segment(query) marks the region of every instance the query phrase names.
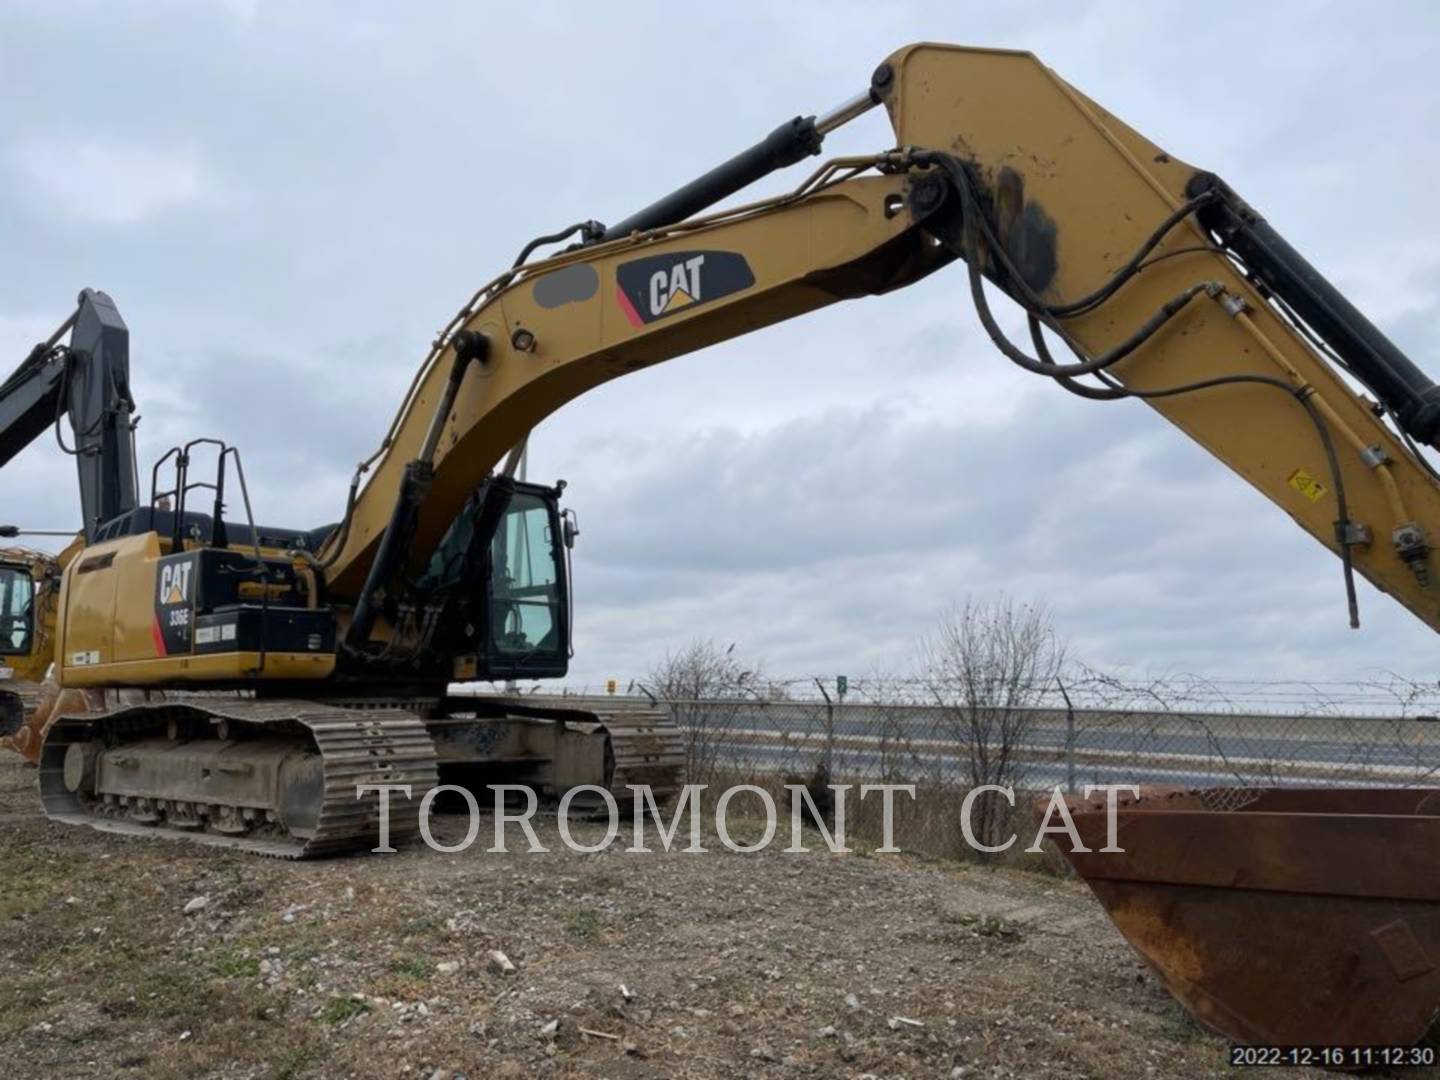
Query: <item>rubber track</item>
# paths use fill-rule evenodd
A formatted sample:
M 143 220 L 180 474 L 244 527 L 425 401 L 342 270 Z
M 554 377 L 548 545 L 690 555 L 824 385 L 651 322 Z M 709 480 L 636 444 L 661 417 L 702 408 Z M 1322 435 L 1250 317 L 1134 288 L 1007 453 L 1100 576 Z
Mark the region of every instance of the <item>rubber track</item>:
M 307 701 L 190 698 L 185 700 L 123 707 L 106 712 L 57 719 L 47 736 L 40 766 L 40 786 L 45 814 L 52 820 L 120 834 L 178 839 L 279 858 L 297 859 L 371 849 L 378 845 L 379 823 L 378 795 L 371 793 L 357 799 L 356 785 L 377 783 L 411 785 L 412 799 L 390 798 L 390 846 L 398 847 L 418 831 L 418 804 L 426 792 L 438 783 L 434 746 L 421 717 L 397 710 L 355 711 Z M 308 736 L 323 758 L 324 800 L 312 837 L 255 838 L 137 823 L 90 813 L 63 785 L 64 750 L 72 743 L 89 741 L 102 723 L 149 730 L 167 724 L 171 716 L 210 718 Z

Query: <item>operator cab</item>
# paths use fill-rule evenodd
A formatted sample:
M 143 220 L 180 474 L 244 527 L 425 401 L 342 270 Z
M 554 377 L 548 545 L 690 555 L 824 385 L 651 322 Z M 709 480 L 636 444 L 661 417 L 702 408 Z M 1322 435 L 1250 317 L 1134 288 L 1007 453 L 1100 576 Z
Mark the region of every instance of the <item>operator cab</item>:
M 558 508 L 563 482 L 553 487 L 495 477 L 472 496 L 441 542 L 419 584 L 420 594 L 443 610 L 434 652 L 456 658 L 456 678 L 488 680 L 557 678 L 566 675 L 571 648 L 571 614 L 568 555 L 578 533 L 572 515 Z
M 29 655 L 34 632 L 35 587 L 29 568 L 22 565 L 0 563 L 0 657 Z

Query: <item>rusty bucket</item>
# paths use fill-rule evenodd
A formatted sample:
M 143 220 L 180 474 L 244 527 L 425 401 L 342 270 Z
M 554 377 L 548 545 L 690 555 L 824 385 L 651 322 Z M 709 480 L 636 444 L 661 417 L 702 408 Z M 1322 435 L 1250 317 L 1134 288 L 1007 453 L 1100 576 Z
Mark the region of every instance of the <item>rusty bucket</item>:
M 0 749 L 9 750 L 19 754 L 32 764 L 37 764 L 45 726 L 58 694 L 58 688 L 53 682 L 41 683 L 19 680 L 12 680 L 0 685 Z
M 1122 933 L 1193 1016 L 1236 1043 L 1277 1045 L 1411 1046 L 1422 1038 L 1440 1013 L 1440 789 L 1221 788 L 1195 791 L 1142 790 L 1139 799 L 1120 799 L 1116 816 L 1117 852 L 1101 852 L 1108 839 L 1104 799 L 1070 803 L 1077 830 L 1089 852 L 1065 853 Z

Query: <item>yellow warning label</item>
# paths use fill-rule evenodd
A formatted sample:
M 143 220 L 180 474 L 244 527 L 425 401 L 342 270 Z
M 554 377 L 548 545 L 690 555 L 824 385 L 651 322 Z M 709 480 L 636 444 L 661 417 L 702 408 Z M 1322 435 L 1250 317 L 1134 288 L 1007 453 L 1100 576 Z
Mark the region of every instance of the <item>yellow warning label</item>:
M 1322 483 L 1303 469 L 1298 469 L 1288 477 L 1288 484 L 1294 489 L 1313 503 L 1319 501 L 1327 492 L 1327 487 Z

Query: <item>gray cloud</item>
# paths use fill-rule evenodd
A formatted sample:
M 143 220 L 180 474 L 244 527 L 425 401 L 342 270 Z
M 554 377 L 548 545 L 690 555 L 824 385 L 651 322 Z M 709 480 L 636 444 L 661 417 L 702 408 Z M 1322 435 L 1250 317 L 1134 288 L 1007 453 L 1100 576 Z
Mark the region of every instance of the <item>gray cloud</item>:
M 577 558 L 581 645 L 624 658 L 616 671 L 642 666 L 660 631 L 685 635 L 687 625 L 739 639 L 781 671 L 854 670 L 906 662 L 914 642 L 957 597 L 1000 589 L 1048 600 L 1063 630 L 1092 661 L 1120 668 L 1174 667 L 1232 675 L 1318 677 L 1373 667 L 1423 665 L 1430 634 L 1372 589 L 1364 588 L 1364 636 L 1347 630 L 1339 568 L 1333 557 L 1211 458 L 1133 402 L 1104 408 L 1037 393 L 1010 423 L 989 426 L 908 421 L 884 409 L 822 414 L 747 436 L 733 430 L 709 430 L 678 438 L 631 438 L 592 444 L 572 500 L 588 526 Z
M 514 12 L 443 3 L 416 15 L 378 4 L 8 3 L 0 17 L 0 366 L 17 362 L 85 284 L 110 290 L 131 324 L 143 460 L 194 434 L 215 434 L 242 446 L 260 518 L 304 526 L 335 518 L 351 468 L 377 441 L 435 330 L 531 236 L 584 216 L 615 220 L 799 112 L 814 112 L 855 92 L 890 48 L 923 38 L 1025 48 L 1181 158 L 1219 170 L 1424 364 L 1437 346 L 1430 179 L 1440 153 L 1429 59 L 1440 18 L 1430 4 L 1392 4 L 1382 20 L 1354 5 L 1279 3 L 1246 12 L 1245 33 L 1180 3 L 975 6 L 853 3 L 675 11 L 661 2 L 613 10 L 542 2 Z M 696 633 L 730 639 L 787 673 L 899 664 L 941 607 L 969 590 L 1048 598 L 1078 650 L 1099 663 L 1242 676 L 1354 675 L 1382 665 L 1427 674 L 1434 649 L 1429 631 L 1366 587 L 1362 634 L 1346 630 L 1334 558 L 1143 406 L 1078 403 L 1007 368 L 984 341 L 953 272 L 895 295 L 839 306 L 601 387 L 545 423 L 535 435 L 531 475 L 567 477 L 586 530 L 578 556 L 578 679 L 634 675 L 667 647 Z M 0 520 L 51 526 L 75 520 L 72 465 L 43 440 L 0 474 Z M 835 136 L 826 150 L 857 153 L 888 145 L 890 130 L 875 113 Z

